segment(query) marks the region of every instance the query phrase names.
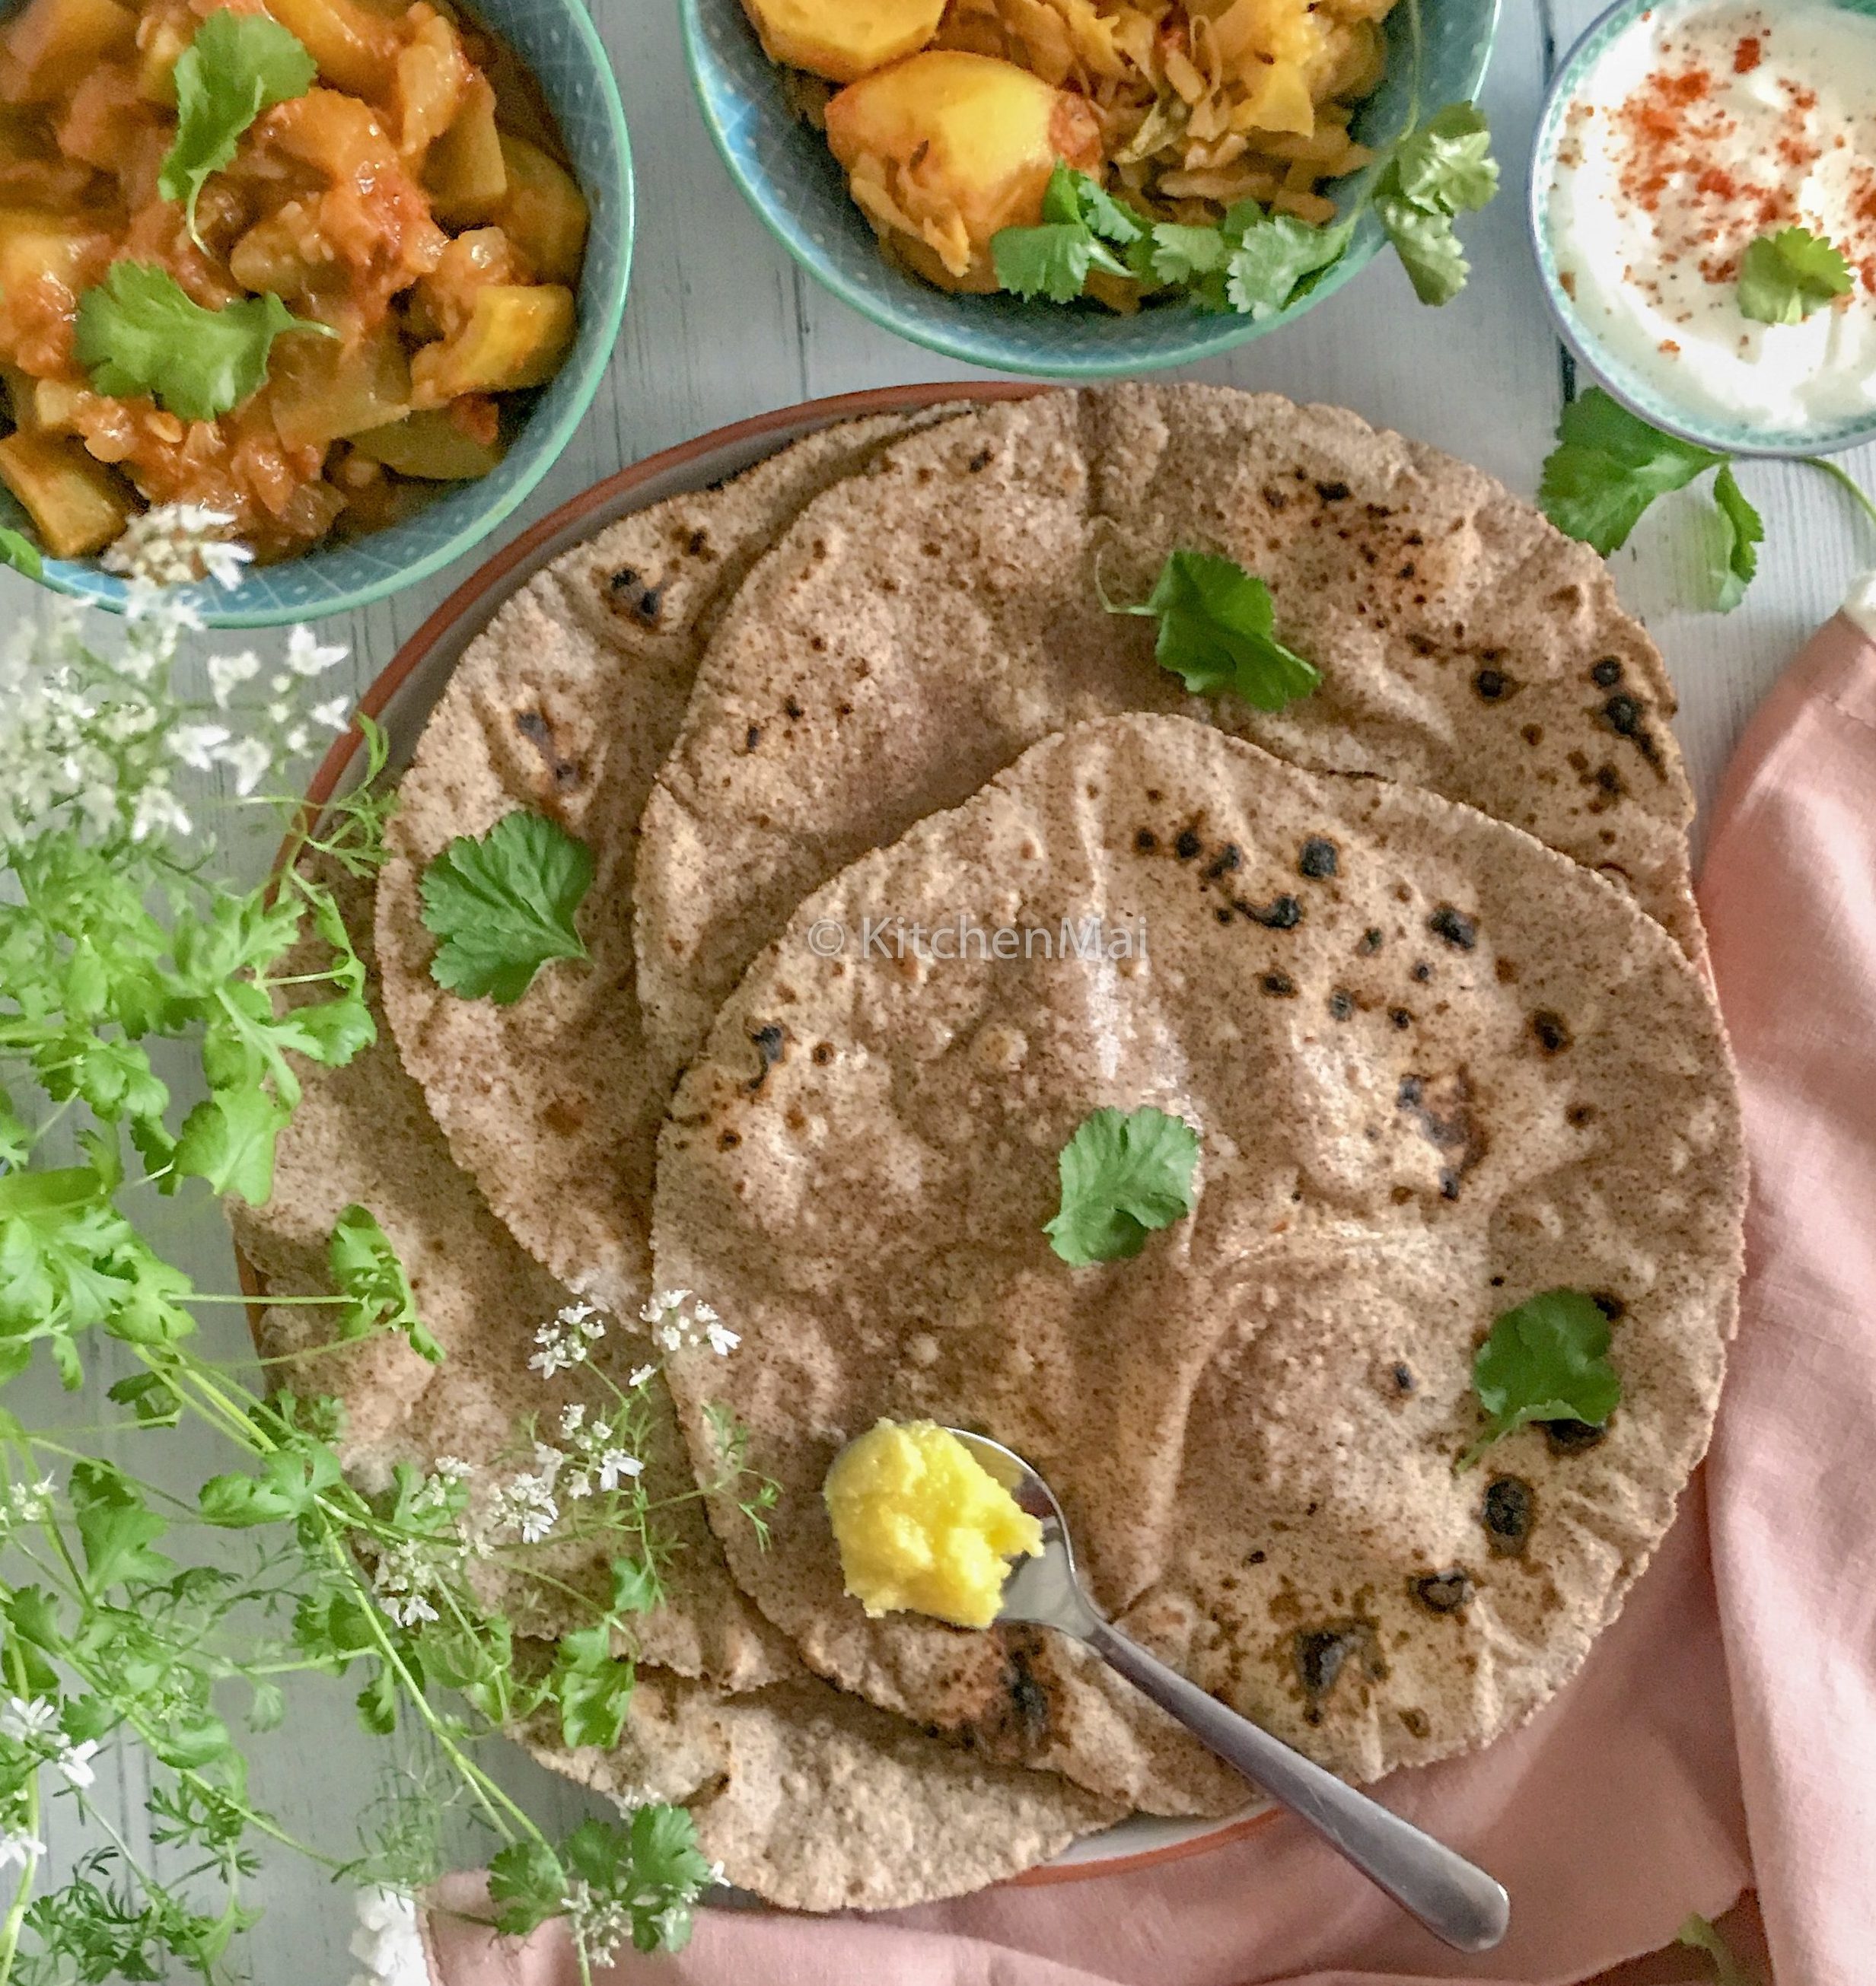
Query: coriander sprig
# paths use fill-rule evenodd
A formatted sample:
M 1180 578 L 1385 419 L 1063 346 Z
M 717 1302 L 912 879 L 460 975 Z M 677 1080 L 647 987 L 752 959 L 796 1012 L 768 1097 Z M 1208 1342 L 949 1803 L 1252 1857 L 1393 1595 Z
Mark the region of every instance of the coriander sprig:
M 1738 483 L 1733 458 L 1656 429 L 1597 386 L 1565 405 L 1558 428 L 1558 445 L 1544 463 L 1539 490 L 1539 505 L 1557 527 L 1608 557 L 1621 548 L 1659 497 L 1686 488 L 1709 471 L 1716 471 L 1713 525 L 1709 543 L 1709 604 L 1715 611 L 1729 612 L 1740 604 L 1758 568 L 1759 550 L 1766 537 L 1763 520 Z M 1876 525 L 1876 503 L 1839 465 L 1823 456 L 1795 458 L 1837 483 Z

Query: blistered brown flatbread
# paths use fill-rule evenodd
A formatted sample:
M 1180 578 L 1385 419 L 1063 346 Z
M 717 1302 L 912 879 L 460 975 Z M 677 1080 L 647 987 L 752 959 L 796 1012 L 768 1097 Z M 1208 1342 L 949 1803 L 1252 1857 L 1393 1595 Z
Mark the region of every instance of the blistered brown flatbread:
M 845 863 L 967 796 L 1041 737 L 1082 719 L 1133 709 L 1201 715 L 1305 766 L 1373 773 L 1468 802 L 1619 880 L 1692 951 L 1698 944 L 1685 835 L 1692 801 L 1668 722 L 1674 699 L 1659 657 L 1643 629 L 1621 611 L 1604 563 L 1480 471 L 1338 410 L 1216 387 L 1129 385 L 995 406 L 894 446 L 867 478 L 820 496 L 750 574 L 709 648 L 682 728 L 647 810 L 638 882 L 641 991 L 656 1075 L 668 1081 L 696 1051 L 743 968 L 803 896 Z M 1234 698 L 1196 699 L 1154 661 L 1152 622 L 1106 614 L 1100 600 L 1143 601 L 1167 554 L 1179 547 L 1228 553 L 1270 584 L 1279 635 L 1321 668 L 1322 688 L 1278 717 L 1258 714 Z
M 634 1624 L 642 1663 L 625 1733 L 616 1753 L 541 1752 L 547 1763 L 617 1794 L 692 1804 L 706 1853 L 723 1863 L 728 1880 L 781 1906 L 808 1910 L 898 1907 L 967 1891 L 1022 1871 L 1120 1816 L 1120 1809 L 1051 1774 L 989 1763 L 813 1678 L 732 1583 L 698 1503 L 668 1508 L 664 1518 L 679 1548 L 666 1574 L 669 1604 Z M 272 1296 L 325 1292 L 325 1240 L 340 1210 L 354 1201 L 369 1206 L 398 1249 L 424 1318 L 447 1352 L 436 1367 L 388 1338 L 312 1360 L 298 1371 L 346 1408 L 345 1465 L 356 1480 L 381 1485 L 399 1460 L 427 1467 L 447 1453 L 486 1469 L 506 1452 L 527 1465 L 520 1424 L 531 1412 L 548 1431 L 568 1400 L 603 1399 L 578 1372 L 544 1379 L 527 1369 L 534 1326 L 569 1300 L 488 1212 L 423 1109 L 421 1096 L 383 1035 L 343 1069 L 305 1069 L 305 1099 L 281 1137 L 273 1200 L 261 1210 L 229 1203 L 238 1242 Z M 486 1601 L 510 1607 L 523 1630 L 550 1634 L 571 1624 L 551 1595 L 524 1578 L 493 1579 L 479 1566 Z M 286 1356 L 331 1338 L 331 1312 L 278 1304 L 264 1312 L 258 1338 L 264 1353 Z M 661 1497 L 690 1487 L 689 1466 L 664 1400 L 642 1459 Z M 605 1541 L 596 1550 L 544 1552 L 530 1561 L 561 1578 L 604 1584 Z M 325 871 L 363 955 L 370 958 L 369 890 Z M 645 1355 L 614 1325 L 594 1354 L 625 1365 Z M 318 969 L 325 961 L 310 936 L 287 970 Z
M 690 1385 L 718 1387 L 754 1432 L 753 1459 L 782 1484 L 770 1549 L 725 1530 L 735 1576 L 818 1671 L 882 1705 L 1159 1811 L 1217 1806 L 1217 1769 L 1165 1720 L 1061 1642 L 1030 1631 L 970 1634 L 904 1616 L 872 1622 L 846 1597 L 818 1490 L 839 1446 L 882 1415 L 982 1429 L 1029 1457 L 1062 1498 L 1096 1602 L 1181 1671 L 1332 1769 L 1359 1779 L 1478 1745 L 1524 1718 L 1570 1675 L 1652 1551 L 1707 1439 L 1736 1308 L 1743 1171 L 1735 1086 L 1716 1011 L 1686 955 L 1618 890 L 1523 833 L 1430 794 L 1374 780 L 1308 775 L 1211 728 L 1174 717 L 1099 720 L 1036 747 L 975 799 L 857 862 L 803 904 L 729 1001 L 677 1094 L 661 1146 L 654 1240 L 658 1278 L 701 1291 L 744 1336 L 727 1370 L 680 1361 L 672 1381 L 694 1451 L 708 1451 Z M 1498 1312 L 1564 1285 L 1593 1294 L 1612 1316 L 1624 1400 L 1600 1441 L 1521 1431 L 1467 1474 L 1453 1463 L 1480 1429 L 1470 1362 Z M 1128 1262 L 1070 1269 L 1048 1247 L 1060 1148 L 1092 1111 L 1150 1104 L 1187 1119 L 1201 1136 L 1197 1207 Z M 927 954 L 821 956 L 827 930 L 882 918 L 925 929 Z M 1050 956 L 1028 936 L 1093 917 L 1106 921 L 1096 956 Z
M 632 921 L 638 823 L 652 780 L 682 718 L 702 645 L 750 562 L 810 497 L 865 466 L 888 440 L 953 410 L 844 424 L 815 434 L 720 487 L 675 497 L 623 520 L 556 561 L 506 603 L 464 655 L 426 725 L 408 774 L 380 887 L 378 931 L 387 1007 L 405 1065 L 416 1076 L 455 1157 L 528 1251 L 581 1295 L 630 1316 L 648 1294 L 645 1228 L 655 1136 L 669 1086 L 648 1070 L 642 1045 Z M 591 961 L 547 968 L 514 1005 L 461 998 L 430 979 L 434 943 L 419 919 L 419 883 L 426 865 L 456 835 L 480 836 L 517 807 L 547 813 L 593 850 L 597 871 L 579 921 Z

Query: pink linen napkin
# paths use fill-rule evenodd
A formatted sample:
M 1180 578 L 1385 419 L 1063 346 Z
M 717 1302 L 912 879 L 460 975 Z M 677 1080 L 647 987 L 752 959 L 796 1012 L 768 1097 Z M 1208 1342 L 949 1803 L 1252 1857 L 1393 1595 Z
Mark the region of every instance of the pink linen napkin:
M 1876 1967 L 1876 1568 L 1868 1547 L 1876 1506 L 1876 645 L 1841 618 L 1796 663 L 1749 732 L 1719 806 L 1703 889 L 1717 980 L 1740 1062 L 1756 1185 L 1746 1309 L 1706 1483 L 1696 1481 L 1660 1553 L 1575 1681 L 1528 1725 L 1477 1756 L 1389 1779 L 1386 1802 L 1493 1869 L 1514 1896 L 1513 1930 L 1498 1952 L 1470 1960 L 1444 1951 L 1287 1816 L 1231 1846 L 1150 1871 L 1039 1887 L 1010 1885 L 957 1902 L 880 1916 L 809 1919 L 751 1910 L 701 1910 L 692 1947 L 679 1958 L 624 1958 L 602 1978 L 625 1986 L 1413 1986 L 1457 1978 L 1518 1986 L 1566 1986 L 1667 1944 L 1689 1911 L 1718 1917 L 1751 1880 L 1749 1830 L 1780 1986 L 1851 1986 Z M 564 1935 L 551 1927 L 515 1947 L 467 1920 L 487 1907 L 479 1877 L 463 1875 L 440 1886 L 426 1928 L 437 1986 L 573 1986 L 578 1974 Z

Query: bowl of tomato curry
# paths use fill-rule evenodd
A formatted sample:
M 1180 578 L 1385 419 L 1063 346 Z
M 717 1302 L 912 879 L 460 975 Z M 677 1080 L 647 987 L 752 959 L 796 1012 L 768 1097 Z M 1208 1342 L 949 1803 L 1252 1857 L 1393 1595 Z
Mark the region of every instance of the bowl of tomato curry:
M 126 604 L 109 548 L 136 517 L 157 505 L 204 506 L 254 556 L 239 589 L 192 595 L 211 624 L 252 625 L 342 611 L 411 583 L 477 543 L 527 494 L 566 443 L 603 375 L 623 307 L 632 233 L 630 152 L 611 66 L 579 0 L 480 0 L 473 17 L 449 0 L 29 0 L 0 24 L 0 380 L 10 432 L 0 437 L 0 517 L 31 542 L 49 584 L 112 607 Z

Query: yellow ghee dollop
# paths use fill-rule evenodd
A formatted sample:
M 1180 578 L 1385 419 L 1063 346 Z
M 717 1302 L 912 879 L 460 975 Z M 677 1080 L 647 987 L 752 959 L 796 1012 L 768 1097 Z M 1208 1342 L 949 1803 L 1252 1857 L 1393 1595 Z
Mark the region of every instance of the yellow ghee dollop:
M 823 1492 L 840 1553 L 846 1589 L 872 1617 L 899 1610 L 918 1612 L 968 1628 L 987 1628 L 996 1616 L 1012 1557 L 1042 1554 L 1042 1528 L 954 1434 L 930 1422 L 898 1424 L 883 1419 L 844 1449 L 829 1472 Z

